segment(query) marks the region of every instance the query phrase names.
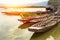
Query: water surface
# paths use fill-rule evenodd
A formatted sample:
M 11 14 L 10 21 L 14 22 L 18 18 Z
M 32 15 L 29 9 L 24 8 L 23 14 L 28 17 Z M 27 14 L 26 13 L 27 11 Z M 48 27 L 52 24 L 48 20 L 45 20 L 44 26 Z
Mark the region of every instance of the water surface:
M 24 23 L 18 21 L 19 18 L 20 20 L 20 17 L 18 16 L 10 16 L 4 15 L 4 14 L 0 12 L 0 40 L 30 40 L 30 39 L 34 32 L 32 32 L 28 31 L 27 27 L 26 29 L 18 29 L 18 25 L 19 26 Z

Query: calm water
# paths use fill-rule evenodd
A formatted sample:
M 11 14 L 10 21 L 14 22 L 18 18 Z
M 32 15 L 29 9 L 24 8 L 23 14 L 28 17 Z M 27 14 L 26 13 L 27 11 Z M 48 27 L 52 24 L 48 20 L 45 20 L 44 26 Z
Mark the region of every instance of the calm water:
M 0 40 L 30 40 L 30 39 L 34 32 L 32 32 L 28 31 L 27 27 L 26 29 L 18 29 L 18 25 L 19 26 L 23 23 L 21 22 L 20 22 L 17 20 L 21 18 L 18 16 L 7 16 L 2 13 L 0 13 Z

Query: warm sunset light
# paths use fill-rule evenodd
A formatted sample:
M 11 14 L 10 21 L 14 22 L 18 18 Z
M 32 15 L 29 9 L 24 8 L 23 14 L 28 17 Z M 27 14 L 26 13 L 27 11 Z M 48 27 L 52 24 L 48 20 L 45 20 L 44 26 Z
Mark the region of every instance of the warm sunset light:
M 16 12 L 14 11 L 19 12 L 34 12 L 39 11 L 46 12 L 46 8 L 8 8 L 4 9 L 5 11 L 6 12 Z
M 2 9 L 3 11 L 4 12 L 9 15 L 11 14 L 12 15 L 16 15 L 20 13 L 21 14 L 20 12 L 32 12 L 41 11 L 45 12 L 47 10 L 44 8 L 40 8 L 40 6 L 41 2 L 43 6 L 43 4 L 48 5 L 46 3 L 48 3 L 47 1 L 49 0 L 28 0 L 30 1 L 26 0 L 0 0 L 0 8 L 4 8 Z M 35 6 L 38 4 L 39 2 L 39 6 Z M 47 2 L 45 3 L 43 2 Z M 18 13 L 17 14 L 17 12 L 18 12 Z
M 24 14 L 25 16 L 27 13 L 30 14 L 29 12 L 34 13 L 32 14 L 36 14 L 33 12 L 39 12 L 37 11 L 46 12 L 46 8 L 5 8 L 3 11 L 4 14 L 14 16 L 12 15 L 19 16 L 20 16 Z

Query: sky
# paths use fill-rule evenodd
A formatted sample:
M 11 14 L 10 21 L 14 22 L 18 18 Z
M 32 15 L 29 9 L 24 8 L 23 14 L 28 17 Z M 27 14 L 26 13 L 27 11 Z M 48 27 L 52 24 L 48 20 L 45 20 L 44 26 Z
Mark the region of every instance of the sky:
M 13 6 L 18 5 L 38 5 L 40 3 L 41 6 L 41 2 L 47 2 L 43 4 L 47 5 L 48 0 L 0 0 L 0 5 L 9 5 L 7 6 L 11 5 L 11 6 L 15 5 Z

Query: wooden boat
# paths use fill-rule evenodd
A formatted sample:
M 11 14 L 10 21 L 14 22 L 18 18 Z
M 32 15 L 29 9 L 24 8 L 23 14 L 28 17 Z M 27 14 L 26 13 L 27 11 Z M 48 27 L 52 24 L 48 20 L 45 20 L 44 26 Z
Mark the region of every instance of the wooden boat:
M 41 18 L 40 16 L 37 20 L 40 19 L 39 20 L 39 21 L 36 21 L 36 20 L 37 19 L 33 19 L 31 20 L 27 23 L 25 23 L 18 28 L 25 27 L 28 27 L 28 30 L 34 32 L 45 32 L 54 27 L 54 25 L 56 25 L 59 21 L 60 23 L 60 16 L 53 14 L 55 15 L 51 14 L 50 15 L 43 18 L 42 17 L 43 20 L 42 21 L 40 20 Z M 37 22 L 33 22 L 32 22 L 30 21 L 34 20 Z M 44 18 L 47 18 L 45 21 Z M 27 25 L 28 26 L 26 26 L 26 25 Z
M 37 23 L 28 28 L 28 30 L 33 32 L 45 32 L 45 31 L 48 31 L 49 29 L 53 28 L 55 24 L 55 25 L 58 24 L 60 22 L 60 15 L 55 15 L 55 14 L 52 14 L 53 16 L 52 17 L 55 17 L 53 19 L 52 18 L 50 19 L 50 18 L 49 19 L 50 19 L 50 21 L 49 20 L 46 20 L 46 21 L 42 22 L 42 26 L 41 23 Z M 59 13 L 58 13 L 59 14 Z M 52 20 L 51 20 L 52 19 Z M 47 22 L 46 22 L 47 21 Z M 45 22 L 45 23 L 44 23 Z
M 30 22 L 26 22 L 19 26 L 18 28 L 25 29 L 23 28 L 27 28 L 31 26 L 36 23 L 43 21 L 50 20 L 48 19 L 52 20 L 54 18 L 52 16 L 48 17 L 49 16 L 45 17 L 42 17 L 35 19 L 32 20 L 34 21 L 30 20 Z M 42 19 L 41 20 L 41 18 L 42 18 Z
M 54 27 L 55 24 L 56 26 L 57 22 L 58 21 L 53 20 L 49 22 L 42 25 L 41 26 L 39 22 L 38 25 L 36 24 L 28 28 L 29 31 L 36 32 L 45 32 Z M 35 26 L 36 25 L 38 26 Z
M 44 32 L 54 27 L 54 24 L 55 26 L 58 22 L 57 17 L 56 19 L 53 15 L 52 17 L 53 17 L 55 18 L 51 18 L 43 22 L 39 22 L 35 24 L 28 28 L 29 31 L 36 32 Z

